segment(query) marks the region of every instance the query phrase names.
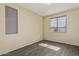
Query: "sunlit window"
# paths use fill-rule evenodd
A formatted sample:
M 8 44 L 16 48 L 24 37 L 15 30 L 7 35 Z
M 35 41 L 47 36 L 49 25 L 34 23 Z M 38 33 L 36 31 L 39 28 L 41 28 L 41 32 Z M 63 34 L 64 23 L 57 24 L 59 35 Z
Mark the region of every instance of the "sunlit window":
M 66 21 L 67 17 L 65 16 L 60 16 L 62 17 L 57 17 L 50 19 L 50 28 L 53 29 L 54 32 L 66 32 L 67 25 L 66 27 L 67 23 Z

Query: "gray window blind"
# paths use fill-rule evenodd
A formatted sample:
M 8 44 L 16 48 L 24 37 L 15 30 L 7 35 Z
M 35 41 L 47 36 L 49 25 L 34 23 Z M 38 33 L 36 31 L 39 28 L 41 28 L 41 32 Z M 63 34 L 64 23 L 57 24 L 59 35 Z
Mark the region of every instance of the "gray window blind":
M 17 10 L 13 8 L 6 6 L 5 7 L 5 28 L 6 34 L 16 34 L 18 31 L 18 19 Z

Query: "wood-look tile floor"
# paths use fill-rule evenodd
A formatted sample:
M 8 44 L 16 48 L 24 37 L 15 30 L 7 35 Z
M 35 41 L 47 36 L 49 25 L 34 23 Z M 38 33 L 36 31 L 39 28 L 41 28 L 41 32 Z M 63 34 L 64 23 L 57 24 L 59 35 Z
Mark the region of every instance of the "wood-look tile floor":
M 77 46 L 70 45 L 62 43 L 55 42 L 51 41 L 44 40 L 39 42 L 38 42 L 34 44 L 24 47 L 14 51 L 8 53 L 1 56 L 79 56 L 79 47 Z M 55 46 L 62 48 L 61 49 L 57 51 L 52 50 L 48 48 L 37 45 L 40 43 L 44 43 L 49 44 Z

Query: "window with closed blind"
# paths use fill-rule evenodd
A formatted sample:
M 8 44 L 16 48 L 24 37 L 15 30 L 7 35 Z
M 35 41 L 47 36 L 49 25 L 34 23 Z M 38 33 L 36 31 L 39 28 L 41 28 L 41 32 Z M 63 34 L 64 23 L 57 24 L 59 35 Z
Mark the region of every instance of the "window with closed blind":
M 11 7 L 5 6 L 5 30 L 6 34 L 14 34 L 18 33 L 18 13 L 17 15 L 18 11 L 17 10 Z

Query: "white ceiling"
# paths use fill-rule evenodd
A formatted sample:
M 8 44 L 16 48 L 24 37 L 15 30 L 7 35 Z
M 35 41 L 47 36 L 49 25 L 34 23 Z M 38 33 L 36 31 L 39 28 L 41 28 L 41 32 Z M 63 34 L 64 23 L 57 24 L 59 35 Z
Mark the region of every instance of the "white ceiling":
M 70 9 L 77 8 L 79 7 L 79 3 L 52 3 L 48 4 L 44 3 L 19 3 L 21 4 L 17 4 L 32 11 L 42 16 L 46 16 L 49 15 L 60 12 L 65 11 Z

